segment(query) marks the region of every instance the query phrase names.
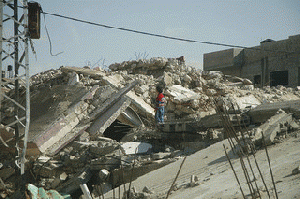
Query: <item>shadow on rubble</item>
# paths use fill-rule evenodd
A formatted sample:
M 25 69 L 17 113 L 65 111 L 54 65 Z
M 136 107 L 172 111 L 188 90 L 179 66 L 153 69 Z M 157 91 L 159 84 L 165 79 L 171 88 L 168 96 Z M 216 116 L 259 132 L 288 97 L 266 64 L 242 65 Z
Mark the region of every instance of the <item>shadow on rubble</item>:
M 209 166 L 213 165 L 218 163 L 227 162 L 228 160 L 225 155 L 225 152 L 224 155 L 208 163 Z M 236 151 L 231 149 L 228 153 L 228 155 L 231 160 L 236 159 L 240 158 L 239 157 L 236 153 Z

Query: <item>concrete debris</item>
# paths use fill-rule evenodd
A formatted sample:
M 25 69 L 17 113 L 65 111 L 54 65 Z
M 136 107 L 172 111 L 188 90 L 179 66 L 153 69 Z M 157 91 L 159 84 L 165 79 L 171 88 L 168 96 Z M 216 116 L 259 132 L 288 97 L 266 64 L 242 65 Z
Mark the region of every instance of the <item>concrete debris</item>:
M 31 171 L 35 179 L 35 185 L 27 185 L 33 195 L 40 192 L 47 193 L 54 189 L 61 193 L 66 193 L 77 199 L 77 191 L 84 192 L 85 197 L 100 198 L 105 193 L 142 175 L 171 163 L 184 156 L 206 148 L 211 144 L 229 138 L 228 125 L 233 128 L 242 128 L 251 134 L 242 141 L 243 146 L 236 151 L 252 153 L 253 145 L 262 146 L 262 132 L 268 145 L 273 144 L 278 140 L 287 137 L 289 132 L 299 129 L 300 109 L 300 88 L 273 87 L 255 88 L 250 80 L 223 74 L 217 71 L 201 71 L 186 65 L 183 56 L 176 58 L 164 58 L 160 57 L 127 61 L 110 65 L 108 71 L 97 68 L 64 66 L 56 70 L 50 70 L 31 76 L 31 121 L 27 154 L 26 171 Z M 1 106 L 0 143 L 0 180 L 0 195 L 11 196 L 16 189 L 13 180 L 16 175 L 15 169 L 15 127 L 9 125 L 15 118 L 15 108 L 8 100 L 4 100 Z M 155 111 L 156 85 L 163 85 L 166 101 L 164 125 L 155 125 L 154 117 Z M 133 188 L 126 193 L 134 198 L 151 198 L 153 192 L 146 186 L 140 194 Z M 4 89 L 7 96 L 14 98 L 14 88 L 10 82 Z M 198 177 L 192 174 L 189 186 L 198 186 Z M 24 135 L 24 128 L 19 126 L 19 135 Z M 22 84 L 19 92 L 23 93 Z M 21 141 L 19 150 L 24 145 Z M 19 118 L 25 116 L 20 113 Z
M 199 185 L 199 181 L 198 183 L 199 180 L 197 176 L 193 175 L 191 175 L 189 186 L 193 187 Z
M 292 122 L 292 114 L 285 113 L 284 111 L 280 109 L 277 113 L 277 114 L 273 116 L 266 122 L 260 126 L 254 131 L 253 136 L 253 141 L 257 143 L 262 141 L 262 136 L 264 136 L 264 138 L 266 145 L 270 145 L 270 144 L 274 143 L 275 138 L 279 132 L 280 132 L 282 127 L 287 126 Z
M 152 149 L 152 145 L 148 143 L 136 142 L 127 142 L 125 143 L 121 143 L 121 149 L 125 155 L 141 154 L 150 153 L 151 147 Z

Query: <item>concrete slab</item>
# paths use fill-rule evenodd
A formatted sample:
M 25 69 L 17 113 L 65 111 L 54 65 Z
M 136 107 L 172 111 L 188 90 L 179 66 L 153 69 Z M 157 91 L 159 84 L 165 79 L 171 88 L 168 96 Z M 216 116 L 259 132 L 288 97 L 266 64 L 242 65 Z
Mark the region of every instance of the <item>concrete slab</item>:
M 194 99 L 200 99 L 201 97 L 201 95 L 195 92 L 180 85 L 174 85 L 170 87 L 165 91 L 166 95 L 169 95 L 173 97 L 174 98 L 173 102 L 178 103 L 180 103 L 188 101 Z
M 93 121 L 91 125 L 87 131 L 89 132 L 92 137 L 95 136 L 103 134 L 106 128 L 108 127 L 119 117 L 121 113 L 125 111 L 128 106 L 130 105 L 131 101 L 131 100 L 125 97 L 122 97 L 121 99 L 114 104 L 108 109 L 101 112 L 101 115 L 100 115 Z
M 238 97 L 234 95 L 232 100 L 238 105 L 241 110 L 245 109 L 248 106 L 250 106 L 254 108 L 255 107 L 261 104 L 261 102 L 252 94 L 249 95 L 241 97 Z
M 55 91 L 52 91 L 53 94 L 45 93 L 43 95 L 52 97 L 56 95 L 61 95 L 57 98 L 60 98 L 58 102 L 50 103 L 46 105 L 52 109 L 46 112 L 45 113 L 41 112 L 39 118 L 38 114 L 36 109 L 32 114 L 37 114 L 33 116 L 33 120 L 31 123 L 29 137 L 29 142 L 36 144 L 39 150 L 43 153 L 47 151 L 54 144 L 58 145 L 58 149 L 73 137 L 61 142 L 58 142 L 63 138 L 76 127 L 86 114 L 88 103 L 84 100 L 92 98 L 99 86 L 95 86 L 89 91 L 82 87 L 72 86 L 57 86 Z M 46 103 L 40 103 L 36 104 L 36 108 L 39 107 L 38 110 L 43 109 L 43 105 Z M 76 98 L 74 95 L 74 92 L 78 94 Z M 75 97 L 68 98 L 69 96 L 73 96 Z M 76 132 L 73 136 L 77 136 Z M 61 96 L 63 92 L 64 97 Z M 55 151 L 53 148 L 51 151 Z
M 292 113 L 295 118 L 299 119 L 300 117 L 300 100 L 291 100 L 293 101 L 288 101 L 278 102 L 272 103 L 262 104 L 250 110 L 248 114 L 251 118 L 251 122 L 256 123 L 262 123 L 266 122 L 269 118 L 276 114 L 276 112 L 280 109 L 284 110 L 287 113 Z
M 154 109 L 140 97 L 138 97 L 132 90 L 125 95 L 128 97 L 132 100 L 132 105 L 134 109 L 138 111 L 138 113 L 148 118 L 154 118 Z M 118 88 L 121 86 L 121 81 L 124 81 L 123 77 L 120 75 L 119 74 L 115 75 L 107 76 L 103 77 L 103 79 L 104 83 L 112 86 Z

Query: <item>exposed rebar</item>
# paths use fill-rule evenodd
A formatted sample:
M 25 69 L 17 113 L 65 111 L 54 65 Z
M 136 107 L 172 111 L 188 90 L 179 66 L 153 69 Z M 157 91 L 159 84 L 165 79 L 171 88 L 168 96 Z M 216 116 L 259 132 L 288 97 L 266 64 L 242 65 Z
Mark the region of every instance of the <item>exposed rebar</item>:
M 262 138 L 264 146 L 266 153 L 267 158 L 269 166 L 270 172 L 271 177 L 275 193 L 276 197 L 276 199 L 278 199 L 277 189 L 276 188 L 273 175 L 270 162 L 270 159 L 267 148 L 265 141 L 264 135 L 262 131 Z
M 177 179 L 179 175 L 183 165 L 187 157 L 188 156 L 185 156 L 181 164 L 176 176 L 170 188 L 167 193 L 166 199 L 168 198 L 173 188 L 174 184 L 175 184 Z
M 245 196 L 241 186 L 240 182 L 236 173 L 234 169 L 230 159 L 226 151 L 226 148 L 224 143 L 223 145 L 226 157 L 230 165 L 232 170 L 239 185 L 239 187 L 244 199 L 245 199 Z

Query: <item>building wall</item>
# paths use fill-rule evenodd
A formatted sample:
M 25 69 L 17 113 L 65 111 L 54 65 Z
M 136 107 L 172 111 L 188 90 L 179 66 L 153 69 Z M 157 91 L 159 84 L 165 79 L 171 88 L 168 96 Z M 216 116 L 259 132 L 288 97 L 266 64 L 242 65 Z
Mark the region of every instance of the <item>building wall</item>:
M 293 87 L 300 85 L 300 34 L 298 35 L 290 36 L 288 39 L 279 41 L 263 42 L 258 46 L 251 48 L 242 50 L 238 49 L 229 49 L 227 50 L 204 54 L 204 70 L 218 70 L 230 75 L 234 75 L 249 79 L 253 81 L 255 76 L 261 76 L 261 83 L 264 85 L 269 85 L 272 83 L 272 79 L 270 79 L 270 74 L 276 71 L 288 71 L 288 86 Z
M 203 55 L 204 69 L 205 70 L 211 71 L 214 70 L 221 70 L 225 68 L 232 67 L 234 66 L 234 59 L 241 51 L 241 49 L 238 49 L 233 48 L 229 49 L 215 52 L 208 53 Z
M 300 66 L 300 35 L 292 36 L 285 40 L 269 42 L 261 43 L 261 45 L 253 48 L 253 50 L 249 49 L 244 49 L 244 62 L 241 69 L 241 77 L 249 78 L 250 80 L 254 81 L 254 76 L 259 75 L 263 76 L 263 72 L 262 70 L 264 66 L 262 60 L 267 59 L 267 77 L 264 85 L 270 85 L 271 81 L 270 77 L 270 73 L 276 71 L 288 71 L 288 86 L 294 87 L 299 85 L 299 80 L 298 69 Z

